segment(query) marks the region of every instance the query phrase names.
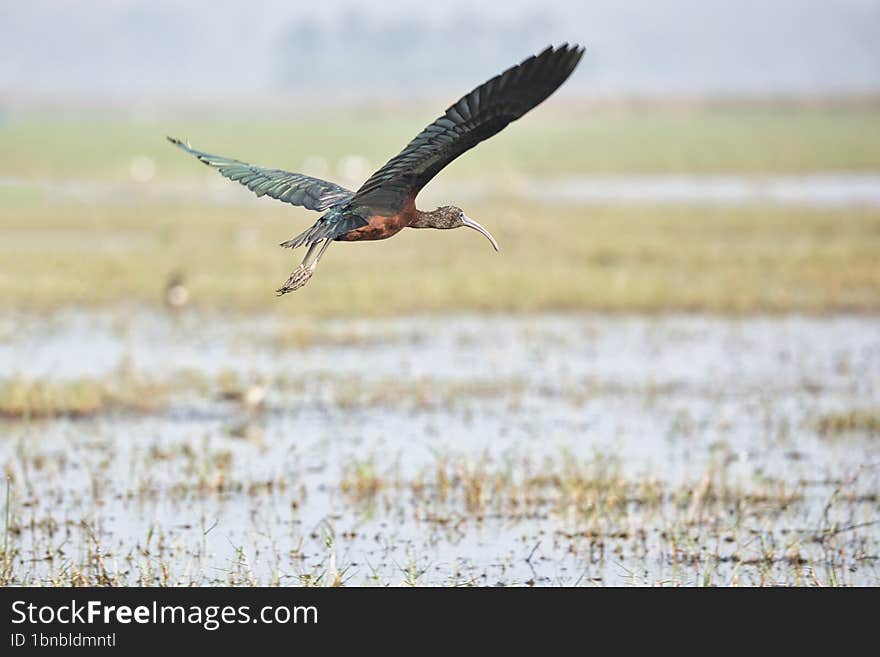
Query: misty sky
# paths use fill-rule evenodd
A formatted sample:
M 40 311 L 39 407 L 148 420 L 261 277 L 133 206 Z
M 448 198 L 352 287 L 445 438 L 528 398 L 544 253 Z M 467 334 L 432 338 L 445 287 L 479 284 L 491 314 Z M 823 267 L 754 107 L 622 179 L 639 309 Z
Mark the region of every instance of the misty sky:
M 349 0 L 234 2 L 191 0 L 184 3 L 161 0 L 32 0 L 25 5 L 4 0 L 0 9 L 0 100 L 68 96 L 130 100 L 154 97 L 188 100 L 226 96 L 249 97 L 382 94 L 392 92 L 404 95 L 413 88 L 424 94 L 469 87 L 549 44 L 575 40 L 589 46 L 584 63 L 565 91 L 573 96 L 708 94 L 802 94 L 871 93 L 880 91 L 880 3 L 876 0 L 667 0 L 580 0 L 510 0 L 478 3 L 460 0 L 432 4 L 388 0 L 367 5 Z

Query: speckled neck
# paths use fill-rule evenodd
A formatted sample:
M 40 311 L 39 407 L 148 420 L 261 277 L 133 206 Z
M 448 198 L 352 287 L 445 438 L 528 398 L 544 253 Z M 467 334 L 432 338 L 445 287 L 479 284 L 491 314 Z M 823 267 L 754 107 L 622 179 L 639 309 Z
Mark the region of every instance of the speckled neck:
M 418 211 L 415 219 L 410 223 L 410 227 L 415 228 L 451 229 L 461 225 L 460 216 L 460 210 L 451 206 L 445 206 L 429 212 Z

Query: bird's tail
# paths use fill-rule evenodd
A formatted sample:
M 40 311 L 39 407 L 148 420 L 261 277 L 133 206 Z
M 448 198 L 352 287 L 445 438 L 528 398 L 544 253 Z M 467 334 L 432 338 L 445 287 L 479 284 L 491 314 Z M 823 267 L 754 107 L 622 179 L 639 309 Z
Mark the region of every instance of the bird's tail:
M 335 236 L 330 234 L 330 230 L 333 226 L 327 221 L 327 214 L 320 218 L 311 226 L 303 232 L 291 239 L 280 244 L 281 247 L 294 249 L 303 245 L 312 245 L 316 243 Z
M 355 229 L 365 226 L 369 223 L 356 212 L 352 212 L 348 206 L 337 206 L 332 207 L 309 228 L 295 237 L 280 244 L 285 248 L 296 248 L 303 245 L 310 246 L 326 240 L 333 240 Z
M 280 247 L 294 249 L 307 243 L 311 234 L 313 233 L 315 226 L 313 225 L 300 234 L 291 239 L 284 242 L 280 243 Z

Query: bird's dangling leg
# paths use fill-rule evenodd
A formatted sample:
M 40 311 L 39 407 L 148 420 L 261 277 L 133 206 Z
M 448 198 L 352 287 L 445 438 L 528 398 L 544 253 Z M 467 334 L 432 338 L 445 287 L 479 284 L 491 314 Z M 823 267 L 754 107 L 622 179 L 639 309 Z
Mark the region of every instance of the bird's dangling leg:
M 296 290 L 304 286 L 310 279 L 320 259 L 333 239 L 326 239 L 314 260 L 309 265 L 309 260 L 321 242 L 316 242 L 312 244 L 302 262 L 290 275 L 285 283 L 275 291 L 278 297 L 285 294 Z

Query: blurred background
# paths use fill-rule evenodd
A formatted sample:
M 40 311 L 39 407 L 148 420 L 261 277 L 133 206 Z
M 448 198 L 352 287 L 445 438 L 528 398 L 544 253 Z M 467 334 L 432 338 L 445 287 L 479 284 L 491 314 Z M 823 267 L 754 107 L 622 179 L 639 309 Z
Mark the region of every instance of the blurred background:
M 636 0 L 623 6 L 609 0 L 585 2 L 519 0 L 476 4 L 459 0 L 424 6 L 404 0 L 390 0 L 367 11 L 351 0 L 330 0 L 312 6 L 278 0 L 265 0 L 244 7 L 241 3 L 198 0 L 188 3 L 135 1 L 63 0 L 4 9 L 2 82 L 8 98 L 146 102 L 161 106 L 209 99 L 246 102 L 293 98 L 306 102 L 319 98 L 384 99 L 400 94 L 399 102 L 454 94 L 531 53 L 566 39 L 586 43 L 589 53 L 578 76 L 569 84 L 569 97 L 661 96 L 820 96 L 877 92 L 880 79 L 875 45 L 880 33 L 880 11 L 871 0 L 775 0 L 771 2 L 716 0 Z
M 880 4 L 875 0 L 517 0 L 425 2 L 137 0 L 34 0 L 0 5 L 0 462 L 8 478 L 0 583 L 107 584 L 874 584 L 880 583 L 880 408 Z M 450 165 L 419 196 L 421 209 L 456 204 L 496 235 L 501 253 L 472 231 L 404 231 L 389 241 L 334 245 L 307 287 L 279 299 L 273 293 L 303 256 L 276 246 L 310 226 L 318 214 L 254 195 L 166 143 L 169 134 L 210 153 L 327 178 L 354 189 L 461 95 L 529 55 L 565 41 L 586 45 L 585 57 L 568 82 L 543 105 Z

